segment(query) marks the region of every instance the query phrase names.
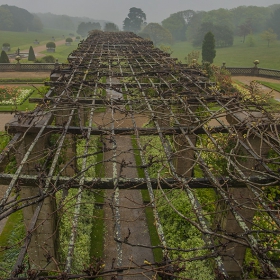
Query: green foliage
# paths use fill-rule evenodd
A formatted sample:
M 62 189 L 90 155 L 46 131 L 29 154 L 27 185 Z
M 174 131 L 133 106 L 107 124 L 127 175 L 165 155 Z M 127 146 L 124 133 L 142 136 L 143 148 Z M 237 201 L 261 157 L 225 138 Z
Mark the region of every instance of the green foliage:
M 0 22 L 1 30 L 12 31 L 17 31 L 21 32 L 26 31 L 40 31 L 43 27 L 42 23 L 38 17 L 33 15 L 26 10 L 15 6 L 2 5 L 1 7 L 0 5 L 0 14 L 3 18 L 0 17 Z
M 6 7 L 2 6 L 0 6 L 0 25 L 2 30 L 12 30 L 13 26 L 13 16 L 11 12 Z
M 113 23 L 106 23 L 104 29 L 104 31 L 111 32 L 115 32 L 119 31 L 119 29 L 117 25 Z
M 131 7 L 133 8 L 130 8 L 128 15 L 125 19 L 123 23 L 123 30 L 126 31 L 131 31 L 136 33 L 140 31 L 142 24 L 145 22 L 146 18 L 146 14 L 139 8 Z
M 67 15 L 57 15 L 49 13 L 37 13 L 36 16 L 40 19 L 43 24 L 45 28 L 53 29 L 70 30 L 76 30 L 79 23 L 84 20 L 84 19 L 77 17 L 71 17 Z
M 77 232 L 72 267 L 72 273 L 79 273 L 83 270 L 85 266 L 90 264 L 92 254 L 98 256 L 102 255 L 103 246 L 99 244 L 99 248 L 94 248 L 95 244 L 94 238 L 98 238 L 98 241 L 102 241 L 104 234 L 103 220 L 103 212 L 95 212 L 95 193 L 89 190 L 83 190 L 78 225 L 76 232 Z M 66 259 L 72 226 L 73 216 L 78 190 L 70 189 L 67 196 L 64 199 L 62 192 L 57 193 L 57 199 L 60 211 L 59 212 L 59 217 L 61 221 L 59 233 L 60 248 L 59 250 L 62 263 L 64 263 Z M 97 146 L 96 144 L 97 138 L 92 136 L 89 149 L 87 155 L 87 161 L 86 170 L 84 174 L 87 177 L 95 177 L 96 169 L 95 171 L 96 163 L 96 154 Z M 78 158 L 77 163 L 78 170 L 82 170 L 84 149 L 86 144 L 85 140 L 78 140 L 76 149 Z
M 54 56 L 50 55 L 46 55 L 48 56 L 45 56 L 40 59 L 35 59 L 34 63 L 55 63 L 56 60 Z
M 177 214 L 166 200 L 164 196 L 161 192 L 157 192 L 157 207 L 163 227 L 168 246 L 176 248 L 187 249 L 199 248 L 205 246 L 204 242 L 198 229 L 195 228 L 188 220 L 183 218 Z M 186 260 L 183 264 L 186 268 L 184 272 L 180 273 L 180 276 L 187 279 L 208 280 L 214 280 L 215 278 L 212 264 L 209 260 L 187 261 L 189 259 L 205 255 L 207 253 L 204 249 L 192 252 L 182 252 L 172 251 L 170 255 L 171 259 L 174 260 L 180 259 Z M 172 203 L 173 207 L 183 215 L 191 220 L 196 220 L 195 214 L 193 212 L 191 205 L 187 196 L 182 190 L 173 190 L 165 193 L 171 203 Z
M 42 62 L 49 63 L 55 63 L 55 58 L 53 57 L 55 56 L 49 55 L 42 57 Z
M 277 34 L 275 33 L 274 32 L 270 27 L 268 30 L 264 31 L 261 35 L 262 39 L 266 41 L 267 41 L 267 46 L 269 47 L 272 42 L 276 41 L 277 37 Z
M 84 266 L 90 264 L 90 248 L 92 227 L 94 206 L 94 195 L 89 191 L 84 190 L 80 207 L 81 207 L 80 212 L 78 224 L 76 232 L 76 237 L 73 260 L 71 272 L 75 273 L 79 273 L 83 270 Z M 59 242 L 60 246 L 59 250 L 60 258 L 63 264 L 65 261 L 67 256 L 70 237 L 72 226 L 73 219 L 73 215 L 76 199 L 78 194 L 78 190 L 74 189 L 70 189 L 66 198 L 62 201 L 62 192 L 57 193 L 57 199 L 59 203 L 59 217 L 60 221 L 59 236 Z
M 8 134 L 4 132 L 0 132 L 0 153 L 2 152 L 5 147 L 6 147 L 9 142 L 11 138 L 9 134 L 8 136 Z
M 20 248 L 24 240 L 25 232 L 25 228 L 23 220 L 23 216 L 22 211 L 18 211 L 10 215 L 0 236 L 0 277 L 6 278 L 9 277 L 11 271 L 17 259 Z M 4 247 L 6 250 L 2 251 Z
M 254 47 L 255 46 L 255 42 L 254 38 L 252 34 L 250 34 L 247 39 L 247 45 L 250 47 Z
M 150 38 L 154 43 L 156 45 L 160 43 L 169 43 L 169 44 L 173 42 L 172 34 L 166 29 L 157 23 L 150 23 L 143 29 L 143 33 L 146 34 L 148 34 Z
M 280 6 L 279 8 L 275 10 L 271 16 L 271 17 L 268 21 L 268 27 L 274 30 L 275 32 L 278 36 L 279 39 L 280 37 Z
M 233 35 L 233 31 L 229 26 L 225 25 L 217 25 L 219 24 L 214 25 L 213 23 L 209 22 L 203 22 L 200 26 L 198 31 L 193 38 L 193 45 L 196 46 L 201 46 L 203 42 L 204 35 L 208 32 L 212 32 L 215 38 L 216 46 L 219 47 L 228 47 L 233 45 L 233 41 L 234 37 Z
M 206 62 L 213 63 L 213 61 L 216 55 L 215 44 L 215 40 L 214 35 L 210 32 L 209 32 L 204 36 L 204 40 L 202 46 L 202 58 L 203 62 Z
M 89 31 L 96 30 L 101 30 L 101 26 L 99 22 L 81 22 L 78 27 L 77 32 L 79 34 L 82 36 L 87 36 Z
M 10 63 L 9 59 L 5 51 L 3 50 L 2 50 L 0 58 L 0 63 Z
M 5 47 L 10 47 L 10 43 L 3 43 L 2 46 Z
M 56 44 L 55 43 L 51 41 L 50 43 L 49 41 L 46 45 L 46 48 L 50 48 L 51 49 L 56 48 Z
M 28 61 L 34 61 L 36 59 L 34 51 L 32 46 L 30 46 L 29 51 L 28 57 Z
M 153 213 L 153 209 L 150 207 L 145 207 L 145 211 L 146 219 L 150 237 L 150 241 L 152 246 L 156 246 L 160 244 L 160 240 L 155 226 L 155 219 Z M 154 259 L 156 262 L 161 262 L 163 258 L 163 254 L 162 249 L 158 248 L 157 249 L 153 249 L 153 253 Z
M 138 36 L 139 36 L 143 38 L 144 39 L 151 40 L 150 35 L 148 33 L 140 32 L 139 31 Z
M 167 29 L 172 35 L 175 41 L 176 40 L 181 41 L 185 40 L 186 35 L 187 25 L 184 16 L 185 15 L 181 12 L 177 12 L 179 13 L 172 14 L 166 19 L 162 21 L 162 24 L 163 28 Z
M 186 63 L 190 65 L 194 62 L 195 59 L 197 63 L 200 55 L 200 51 L 193 51 L 189 53 L 185 59 Z
M 73 42 L 73 39 L 69 37 L 68 38 L 67 37 L 65 41 L 69 43 Z

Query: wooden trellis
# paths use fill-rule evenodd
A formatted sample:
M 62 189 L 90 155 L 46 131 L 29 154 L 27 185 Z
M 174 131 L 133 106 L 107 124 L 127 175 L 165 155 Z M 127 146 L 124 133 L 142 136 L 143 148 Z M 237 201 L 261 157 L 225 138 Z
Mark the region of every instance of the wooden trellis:
M 93 278 L 101 275 L 106 279 L 126 279 L 134 276 L 138 279 L 147 279 L 158 275 L 165 279 L 179 279 L 184 264 L 196 261 L 211 260 L 211 266 L 217 280 L 233 277 L 247 277 L 244 261 L 245 250 L 249 249 L 259 263 L 259 278 L 280 279 L 276 265 L 269 252 L 277 253 L 279 249 L 271 246 L 265 235 L 271 240 L 279 234 L 279 203 L 268 195 L 271 188 L 279 185 L 279 115 L 261 95 L 252 93 L 249 97 L 234 90 L 230 92 L 221 91 L 201 71 L 180 63 L 145 40 L 132 33 L 114 33 L 92 32 L 68 58 L 69 65 L 56 70 L 52 73 L 49 92 L 43 98 L 30 100 L 40 104 L 33 112 L 17 113 L 13 121 L 6 125 L 6 130 L 14 136 L 0 156 L 0 183 L 7 186 L 7 190 L 0 204 L 0 221 L 18 211 L 23 211 L 26 233 L 24 240 L 19 241 L 20 249 L 8 277 L 23 279 L 41 277 L 45 279 Z M 111 238 L 117 251 L 116 258 L 108 258 L 92 267 L 73 273 L 72 268 L 79 220 L 81 216 L 82 198 L 86 192 L 93 192 L 99 189 L 111 190 L 111 200 L 104 200 L 112 209 L 114 232 Z M 149 207 L 153 210 L 154 222 L 160 242 L 155 248 L 148 242 L 144 244 L 132 241 L 133 229 L 129 226 L 123 227 L 122 208 L 130 207 L 122 204 L 122 191 L 148 189 L 150 203 L 145 206 L 135 201 L 131 209 Z M 204 247 L 186 249 L 170 246 L 162 226 L 164 222 L 158 212 L 158 197 L 174 210 L 174 215 L 180 217 L 201 232 Z M 57 243 L 61 219 L 59 218 L 62 203 L 66 203 L 71 189 L 77 189 L 74 203 L 67 209 L 72 216 L 66 258 L 62 263 L 57 250 L 63 245 Z M 138 263 L 136 257 L 126 254 L 125 246 L 133 248 L 162 249 L 164 259 L 160 262 Z M 180 212 L 167 195 L 173 190 L 180 191 L 189 201 L 192 211 L 189 215 Z M 207 207 L 195 189 L 211 189 L 215 195 L 215 201 L 208 202 L 215 205 L 215 212 L 207 213 Z M 196 257 L 172 259 L 173 251 L 198 251 Z M 5 173 L 5 165 L 12 157 L 16 157 L 16 165 L 13 172 Z M 274 227 L 269 229 L 257 223 L 256 216 L 266 219 Z M 92 167 L 95 176 L 89 176 Z M 129 235 L 122 233 L 129 228 Z M 9 250 L 8 246 L 1 251 Z

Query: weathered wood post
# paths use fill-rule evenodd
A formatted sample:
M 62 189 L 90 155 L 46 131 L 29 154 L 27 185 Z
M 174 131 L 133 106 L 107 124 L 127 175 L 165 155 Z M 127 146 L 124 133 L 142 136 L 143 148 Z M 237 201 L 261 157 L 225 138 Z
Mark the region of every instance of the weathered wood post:
M 27 249 L 29 263 L 32 269 L 52 270 L 57 269 L 56 263 L 53 261 L 57 258 L 56 243 L 57 236 L 56 219 L 56 202 L 54 197 L 49 196 L 44 199 L 37 219 L 34 228 L 31 232 L 32 236 L 31 241 Z M 48 146 L 48 136 L 42 136 L 36 143 L 26 162 L 23 166 L 22 173 L 28 175 L 40 175 L 40 173 L 46 171 L 41 169 L 40 160 L 45 154 L 46 149 Z M 32 186 L 21 186 L 20 191 L 21 199 L 29 199 L 37 197 L 38 198 L 48 191 L 45 187 L 44 183 L 38 183 L 39 184 Z M 17 165 L 21 163 L 28 150 L 33 143 L 36 136 L 36 134 L 31 133 L 27 133 L 18 148 L 16 154 Z M 24 208 L 23 211 L 24 223 L 27 231 L 34 220 L 35 214 L 38 209 L 36 204 Z M 32 119 L 34 125 L 42 125 L 46 120 L 47 116 L 41 115 L 39 114 Z
M 246 226 L 250 229 L 252 225 L 253 218 L 255 214 L 254 195 L 252 191 L 248 188 L 229 188 L 228 190 L 230 199 L 236 202 L 234 210 L 245 220 Z M 226 270 L 233 279 L 240 279 L 242 272 L 242 266 L 244 262 L 246 247 L 237 243 L 229 243 L 224 250 L 226 255 L 223 259 Z M 247 150 L 244 146 L 240 144 L 237 151 L 239 158 L 237 158 L 236 163 L 243 174 L 247 177 L 254 176 L 256 171 L 257 170 L 261 171 L 263 168 L 258 160 L 251 154 Z M 255 153 L 260 158 L 266 157 L 270 147 L 264 142 L 254 133 L 249 134 L 249 130 L 240 133 L 240 138 L 246 146 L 250 147 Z M 226 212 L 220 217 L 220 227 L 229 234 L 241 234 L 244 232 L 241 228 L 230 210 L 227 211 L 227 207 L 225 204 L 217 206 L 222 210 Z M 258 120 L 263 120 L 266 118 L 259 112 L 251 112 L 250 116 L 247 112 L 241 112 L 227 115 L 227 120 L 230 125 L 235 125 L 240 124 L 247 125 Z M 232 172 L 238 172 L 236 169 Z
M 174 154 L 175 158 L 174 159 L 174 165 L 178 174 L 178 175 L 186 177 L 192 177 L 193 175 L 193 171 L 195 163 L 195 152 L 193 148 L 187 140 L 185 135 L 180 134 L 174 136 L 174 142 L 175 150 L 176 150 Z M 184 118 L 179 120 L 182 126 L 189 127 L 193 121 L 197 107 L 198 106 L 190 106 L 190 109 L 192 113 L 189 112 L 189 119 Z M 193 134 L 186 135 L 192 143 L 194 147 L 196 146 L 197 136 Z M 178 108 L 178 110 L 182 110 L 180 109 Z

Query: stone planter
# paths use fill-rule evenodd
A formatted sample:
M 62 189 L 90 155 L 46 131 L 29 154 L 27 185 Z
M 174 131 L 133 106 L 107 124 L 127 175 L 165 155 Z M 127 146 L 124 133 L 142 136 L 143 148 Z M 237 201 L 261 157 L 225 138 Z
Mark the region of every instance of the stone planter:
M 55 48 L 47 48 L 47 52 L 52 53 L 56 52 L 55 51 Z
M 2 47 L 2 50 L 6 52 L 9 51 L 10 51 L 10 47 Z

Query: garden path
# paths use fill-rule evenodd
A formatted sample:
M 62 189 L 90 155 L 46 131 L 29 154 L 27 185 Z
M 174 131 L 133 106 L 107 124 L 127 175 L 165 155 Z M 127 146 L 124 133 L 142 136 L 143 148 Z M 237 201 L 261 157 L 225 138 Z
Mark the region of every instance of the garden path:
M 119 207 L 120 215 L 121 237 L 122 241 L 127 235 L 130 230 L 130 234 L 128 241 L 133 244 L 143 244 L 147 246 L 151 246 L 149 232 L 147 225 L 145 213 L 145 206 L 142 199 L 141 190 L 121 190 L 119 193 Z M 104 217 L 105 219 L 104 254 L 104 261 L 107 268 L 110 268 L 115 259 L 117 259 L 117 244 L 114 240 L 115 234 L 115 219 L 113 214 L 112 207 L 115 203 L 113 199 L 114 191 L 108 189 L 105 193 Z M 128 168 L 136 165 L 131 139 L 131 136 L 123 135 L 117 135 L 114 137 L 116 145 L 116 159 L 118 176 L 122 176 L 128 178 L 134 178 L 139 177 L 134 168 Z M 126 244 L 122 244 L 122 266 L 135 266 L 135 264 L 142 265 L 146 259 L 153 263 L 154 259 L 152 250 L 148 248 L 132 247 Z M 146 272 L 137 269 L 125 271 L 122 279 L 131 279 L 136 280 L 151 279 L 152 275 L 148 267 Z M 130 117 L 120 112 L 114 112 L 114 123 L 115 127 L 133 127 Z M 111 112 L 108 108 L 106 112 L 97 114 L 95 118 L 95 125 L 110 126 L 111 122 Z M 112 159 L 114 155 L 113 151 L 107 151 L 105 155 L 104 161 L 108 161 L 105 165 L 105 177 L 112 178 L 113 163 Z M 148 118 L 139 115 L 135 117 L 137 126 L 143 126 L 143 124 L 148 122 Z M 107 147 L 112 147 L 112 140 L 104 138 Z M 120 171 L 120 162 L 125 161 L 128 165 Z
M 34 52 L 36 56 L 37 57 L 41 57 L 46 55 L 44 54 L 40 53 L 46 50 L 46 46 L 44 45 L 42 45 L 40 46 L 33 47 Z M 57 41 L 55 41 L 56 46 L 64 45 L 65 43 L 65 39 Z M 26 50 L 22 50 L 22 52 L 27 52 L 28 54 L 29 50 L 30 49 L 24 49 Z
M 251 81 L 257 80 L 262 81 L 270 82 L 275 83 L 279 83 L 280 85 L 280 79 L 275 79 L 259 77 L 251 76 L 232 76 L 232 80 L 234 81 L 238 81 L 244 83 L 245 85 L 249 85 Z M 280 101 L 280 92 L 273 90 L 273 91 L 269 88 L 263 85 L 260 85 L 260 89 L 265 93 L 268 93 L 272 91 L 272 95 L 276 100 Z

